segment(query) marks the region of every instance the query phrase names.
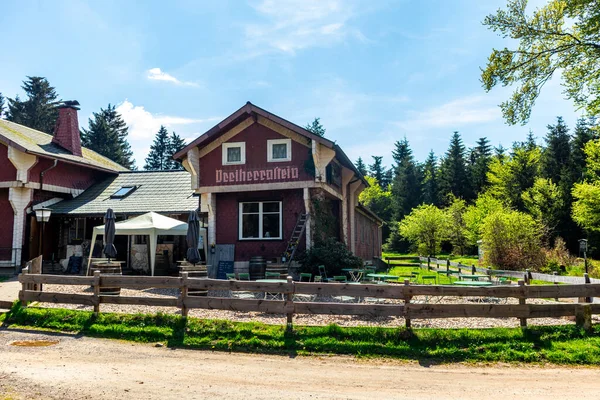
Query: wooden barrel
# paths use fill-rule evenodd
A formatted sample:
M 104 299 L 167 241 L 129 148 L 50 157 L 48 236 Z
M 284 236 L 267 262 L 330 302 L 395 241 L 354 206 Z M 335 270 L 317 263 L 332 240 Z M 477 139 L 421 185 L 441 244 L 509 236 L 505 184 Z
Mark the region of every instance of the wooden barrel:
M 264 257 L 260 256 L 255 256 L 250 259 L 249 266 L 249 272 L 251 280 L 263 279 L 265 278 L 266 264 Z
M 99 270 L 101 276 L 112 275 L 122 275 L 121 263 L 103 262 L 92 263 L 91 271 Z M 103 285 L 100 289 L 100 295 L 120 295 L 120 287 L 104 287 Z
M 249 273 L 249 262 L 247 261 L 237 261 L 239 262 L 234 262 L 234 268 L 233 272 L 237 277 L 239 273 Z

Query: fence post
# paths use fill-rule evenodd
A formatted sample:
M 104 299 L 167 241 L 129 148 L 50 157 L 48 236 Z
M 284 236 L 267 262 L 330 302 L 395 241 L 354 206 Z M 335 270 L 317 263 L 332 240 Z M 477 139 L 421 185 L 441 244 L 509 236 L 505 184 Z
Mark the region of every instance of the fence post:
M 286 296 L 286 302 L 289 303 L 293 301 L 293 294 L 295 291 L 295 286 L 293 280 L 291 276 L 287 276 L 287 281 L 288 285 L 292 285 L 292 290 L 287 293 Z M 287 325 L 286 330 L 290 333 L 293 329 L 293 311 L 289 313 L 287 313 Z
M 474 264 L 473 263 L 471 269 L 472 275 L 475 275 L 476 271 L 476 268 Z
M 182 276 L 181 280 L 182 284 L 181 289 L 181 313 L 182 317 L 187 318 L 188 314 L 188 308 L 186 304 L 186 302 L 188 295 L 188 272 L 182 272 Z
M 24 293 L 28 288 L 28 284 L 24 283 L 22 283 L 21 292 L 20 298 L 22 307 L 27 307 L 28 302 L 23 300 L 24 298 L 25 293 Z M 21 274 L 25 276 L 28 274 L 29 274 L 29 267 L 25 267 L 22 271 L 22 273 Z
M 100 271 L 96 269 L 93 273 L 94 281 L 93 280 L 94 302 L 94 313 L 96 316 L 99 314 L 100 308 Z
M 427 269 L 429 272 L 430 268 L 430 265 L 431 259 L 429 255 L 427 258 Z
M 555 286 L 559 284 L 558 283 L 555 278 L 553 278 L 553 282 Z M 559 274 L 558 273 L 557 271 L 553 271 L 553 276 L 555 277 Z M 555 301 L 558 301 L 558 298 L 555 298 Z
M 520 324 L 521 328 L 527 328 L 527 318 L 520 318 Z M 523 293 L 522 293 L 520 298 L 519 296 L 519 305 L 524 305 L 526 304 L 526 300 Z M 522 292 L 524 289 L 523 289 L 525 284 L 524 280 L 520 280 L 519 279 L 518 284 L 522 289 L 521 288 Z
M 524 283 L 528 285 L 530 285 L 530 274 L 529 269 L 526 269 L 524 275 Z
M 405 318 L 405 326 L 407 330 L 411 330 L 411 321 L 407 314 L 408 314 L 408 311 L 407 306 L 410 302 L 411 300 L 411 296 L 407 295 L 406 294 L 404 298 L 405 304 L 404 314 Z M 408 279 L 404 279 L 404 284 L 407 288 L 410 284 L 410 280 Z
M 586 331 L 590 332 L 592 329 L 592 319 L 591 304 L 583 304 L 578 306 L 576 313 L 576 325 L 581 328 L 582 328 Z

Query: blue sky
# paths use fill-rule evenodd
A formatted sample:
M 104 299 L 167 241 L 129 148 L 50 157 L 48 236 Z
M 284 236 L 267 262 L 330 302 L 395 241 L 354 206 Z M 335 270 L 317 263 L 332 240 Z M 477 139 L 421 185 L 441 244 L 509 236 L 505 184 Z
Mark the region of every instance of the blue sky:
M 329 138 L 338 142 L 353 161 L 360 156 L 370 163 L 370 155 L 382 155 L 389 165 L 394 141 L 407 137 L 418 160 L 423 160 L 431 148 L 439 155 L 446 150 L 452 131 L 460 131 L 467 147 L 483 136 L 506 146 L 523 139 L 530 128 L 541 141 L 548 124 L 561 114 L 571 127 L 580 113 L 564 98 L 558 77 L 546 86 L 527 126 L 506 126 L 497 106 L 511 91 L 502 87 L 485 94 L 478 77 L 492 48 L 511 44 L 480 25 L 484 17 L 505 4 L 505 0 L 445 1 L 274 0 L 202 2 L 189 0 L 175 1 L 4 1 L 0 15 L 0 37 L 4 38 L 0 55 L 0 92 L 9 97 L 21 93 L 20 84 L 26 75 L 45 75 L 63 99 L 77 99 L 81 102 L 80 125 L 86 126 L 89 115 L 110 103 L 116 105 L 130 127 L 130 139 L 138 166 L 142 166 L 153 137 L 161 124 L 192 140 L 248 101 L 302 126 L 319 116 Z M 543 0 L 536 0 L 529 7 L 543 4 Z

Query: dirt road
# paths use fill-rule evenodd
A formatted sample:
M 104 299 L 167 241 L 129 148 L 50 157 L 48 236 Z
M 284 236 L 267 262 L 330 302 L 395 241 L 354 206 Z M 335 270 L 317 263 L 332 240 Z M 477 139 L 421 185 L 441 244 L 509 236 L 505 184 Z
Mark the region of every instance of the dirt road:
M 204 351 L 179 350 L 109 340 L 8 330 L 0 330 L 0 398 L 23 399 L 211 399 L 369 399 L 521 399 L 528 398 L 557 400 L 563 398 L 598 399 L 600 391 L 599 368 L 516 367 L 425 366 L 390 361 L 356 360 L 346 357 L 296 357 L 216 353 Z M 18 347 L 11 345 L 14 341 L 39 339 L 59 340 L 58 344 L 47 347 Z

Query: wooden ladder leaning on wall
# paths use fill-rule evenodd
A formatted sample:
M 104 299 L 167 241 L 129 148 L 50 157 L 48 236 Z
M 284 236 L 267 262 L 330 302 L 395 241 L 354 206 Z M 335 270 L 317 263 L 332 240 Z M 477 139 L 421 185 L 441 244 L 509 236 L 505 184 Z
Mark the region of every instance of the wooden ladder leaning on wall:
M 304 213 L 301 213 L 298 218 L 296 224 L 294 228 L 286 249 L 284 253 L 283 253 L 286 258 L 285 263 L 289 267 L 294 258 L 299 243 L 301 238 L 305 231 L 308 218 L 308 214 Z

